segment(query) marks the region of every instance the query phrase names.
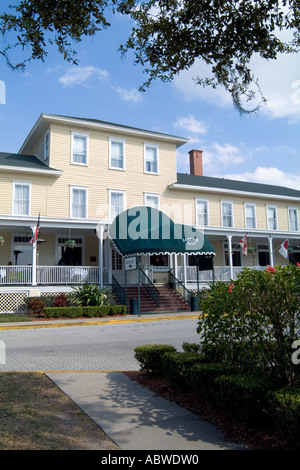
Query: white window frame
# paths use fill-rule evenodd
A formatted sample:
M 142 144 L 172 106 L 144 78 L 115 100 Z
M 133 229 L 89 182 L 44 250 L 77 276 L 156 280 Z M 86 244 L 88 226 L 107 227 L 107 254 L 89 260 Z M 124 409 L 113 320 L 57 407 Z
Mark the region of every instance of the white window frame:
M 195 218 L 197 227 L 198 226 L 209 226 L 210 222 L 209 209 L 209 200 L 207 199 L 197 198 L 196 197 L 195 202 L 196 217 Z M 206 217 L 207 219 L 206 224 L 201 224 L 199 220 L 198 206 L 199 205 L 197 204 L 204 203 L 206 204 Z
M 88 217 L 88 187 L 84 186 L 80 186 L 72 185 L 70 187 L 70 218 L 75 219 L 87 219 Z M 85 217 L 79 217 L 74 215 L 73 212 L 73 191 L 75 190 L 84 191 L 86 195 L 85 208 Z
M 233 228 L 234 226 L 234 218 L 233 203 L 232 201 L 224 200 L 222 200 L 221 203 L 221 217 L 222 227 Z M 224 225 L 224 213 L 223 208 L 224 210 L 224 204 L 230 204 L 231 208 L 231 219 L 232 223 L 230 226 L 226 225 Z
M 126 192 L 123 190 L 119 190 L 109 189 L 109 217 L 112 221 L 118 214 L 113 214 L 111 201 L 113 193 L 114 194 L 119 194 L 123 195 L 123 210 L 119 212 L 119 213 L 126 209 Z
M 43 159 L 44 161 L 48 159 L 50 155 L 50 133 L 48 130 L 44 136 L 44 146 Z
M 159 173 L 159 146 L 155 144 L 148 143 L 144 143 L 144 172 L 148 174 L 158 175 Z M 148 171 L 147 168 L 147 150 L 148 148 L 155 149 L 156 153 L 156 171 Z
M 109 169 L 117 170 L 121 171 L 125 171 L 125 140 L 123 139 L 110 137 L 109 140 Z M 112 144 L 115 143 L 122 144 L 123 150 L 122 161 L 122 165 L 121 167 L 117 167 L 112 164 Z
M 27 181 L 16 181 L 18 180 L 11 182 L 13 183 L 12 194 L 12 207 L 11 212 L 12 210 L 12 215 L 23 216 L 30 216 L 31 212 L 31 191 L 32 183 Z M 29 198 L 28 203 L 28 213 L 22 214 L 16 212 L 15 208 L 15 204 L 16 200 L 15 201 L 16 186 L 21 186 L 25 186 L 29 188 L 28 197 Z
M 293 206 L 289 206 L 288 208 L 288 212 L 289 230 L 291 231 L 298 232 L 299 230 L 299 222 L 298 211 L 298 207 Z M 292 227 L 290 213 L 291 215 L 291 211 L 295 211 L 296 215 L 296 221 L 295 219 L 296 227 L 295 229 Z
M 245 228 L 252 229 L 256 229 L 257 227 L 256 210 L 256 204 L 254 203 L 249 202 L 245 202 Z M 247 207 L 252 207 L 253 209 L 254 227 L 252 227 L 248 226 L 247 221 Z
M 151 193 L 144 193 L 144 205 L 147 207 L 153 207 L 159 210 L 160 208 L 160 196 L 159 194 Z M 156 198 L 157 202 L 157 207 L 153 206 L 154 205 L 149 205 L 148 201 L 147 203 L 147 198 Z
M 270 230 L 278 230 L 278 221 L 277 206 L 275 205 L 268 205 L 266 206 L 267 220 L 267 229 Z M 270 209 L 274 209 L 275 211 L 275 228 L 270 228 L 269 223 L 269 211 Z
M 88 166 L 89 152 L 88 153 L 89 145 L 89 135 L 90 134 L 81 132 L 75 131 L 71 131 L 71 164 L 82 166 Z M 76 137 L 82 137 L 86 139 L 86 149 L 85 162 L 80 162 L 74 161 L 74 138 Z

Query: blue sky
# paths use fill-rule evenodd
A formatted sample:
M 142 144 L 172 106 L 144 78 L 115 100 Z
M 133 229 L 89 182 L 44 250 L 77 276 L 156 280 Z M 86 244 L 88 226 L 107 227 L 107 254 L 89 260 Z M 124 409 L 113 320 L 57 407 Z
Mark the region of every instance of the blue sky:
M 48 113 L 91 118 L 187 137 L 191 141 L 178 149 L 177 166 L 179 172 L 189 172 L 188 151 L 193 148 L 203 150 L 204 175 L 246 180 L 286 186 L 300 189 L 300 56 L 280 57 L 277 61 L 265 62 L 256 58 L 253 62 L 253 70 L 268 101 L 257 115 L 241 117 L 232 104 L 230 96 L 223 90 L 204 89 L 194 84 L 192 77 L 197 75 L 202 67 L 200 63 L 195 64 L 192 69 L 181 74 L 172 83 L 154 82 L 145 93 L 138 92 L 138 88 L 146 78 L 139 67 L 133 65 L 133 54 L 128 54 L 122 60 L 118 47 L 129 34 L 131 23 L 126 17 L 115 16 L 112 27 L 93 38 L 89 38 L 77 45 L 79 65 L 71 65 L 63 59 L 54 47 L 50 48 L 46 62 L 32 61 L 24 71 L 11 71 L 4 60 L 0 57 L 0 80 L 5 83 L 5 100 L 0 96 L 0 152 L 17 152 L 26 136 L 41 113 Z M 4 1 L 2 9 L 9 2 Z

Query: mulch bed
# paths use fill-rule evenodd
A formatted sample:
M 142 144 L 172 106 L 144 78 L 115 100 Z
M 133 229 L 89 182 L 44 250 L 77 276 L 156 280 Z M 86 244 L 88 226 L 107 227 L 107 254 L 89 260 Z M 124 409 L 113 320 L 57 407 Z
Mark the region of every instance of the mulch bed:
M 151 390 L 158 396 L 165 398 L 175 403 L 196 415 L 201 419 L 211 423 L 223 432 L 227 441 L 241 444 L 247 446 L 253 450 L 261 450 L 265 451 L 274 450 L 294 450 L 287 447 L 283 436 L 262 424 L 254 428 L 244 423 L 237 421 L 222 411 L 217 409 L 191 391 L 184 391 L 175 389 L 168 384 L 168 382 L 162 379 L 153 377 L 146 373 L 139 371 L 124 372 L 130 379 Z

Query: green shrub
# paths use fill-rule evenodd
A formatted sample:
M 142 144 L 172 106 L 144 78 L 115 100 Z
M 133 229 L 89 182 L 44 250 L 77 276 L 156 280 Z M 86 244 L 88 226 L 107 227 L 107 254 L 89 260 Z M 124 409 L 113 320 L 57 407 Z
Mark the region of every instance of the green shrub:
M 117 315 L 126 314 L 126 306 L 124 305 L 113 305 L 111 306 L 110 315 Z
M 213 402 L 215 401 L 216 393 L 217 387 L 216 389 L 215 381 L 216 377 L 225 374 L 230 374 L 238 372 L 237 368 L 229 364 L 219 363 L 197 363 L 190 367 L 186 372 L 187 376 L 186 380 L 192 390 L 194 390 L 197 395 L 202 396 L 207 399 Z
M 89 317 L 89 318 L 96 317 L 103 317 L 109 315 L 111 310 L 111 306 L 89 306 L 83 307 L 77 306 L 79 307 L 48 307 L 44 309 L 44 313 L 46 318 L 60 318 L 60 317 L 64 318 Z
M 278 432 L 282 433 L 286 439 L 287 443 L 294 446 L 298 449 L 300 449 L 300 388 L 292 387 L 294 388 L 283 388 L 279 390 L 269 391 L 266 396 L 267 408 L 273 421 L 274 425 Z
M 161 344 L 154 345 L 148 345 L 140 346 L 136 347 L 134 351 L 135 353 L 135 357 L 140 363 L 141 370 L 150 373 L 154 376 L 161 377 L 162 375 L 162 355 L 167 352 L 175 352 L 176 350 L 173 346 L 169 345 Z
M 202 357 L 199 353 L 195 352 L 180 352 L 175 351 L 171 352 L 166 352 L 163 354 L 161 359 L 162 363 L 162 374 L 163 378 L 167 380 L 174 388 L 188 389 L 187 376 L 187 371 L 195 364 L 204 361 Z
M 74 287 L 74 301 L 77 305 L 82 306 L 97 306 L 108 305 L 109 301 L 112 296 L 106 288 L 101 288 L 97 285 L 87 283 L 82 286 L 78 287 Z
M 200 344 L 185 342 L 182 345 L 182 350 L 183 348 L 184 352 L 192 352 L 199 353 L 201 349 L 201 348 Z
M 263 416 L 266 421 L 267 416 L 264 411 L 266 408 L 266 402 L 265 397 L 271 385 L 268 379 L 259 378 L 251 375 L 244 374 L 240 375 L 235 374 L 233 375 L 221 375 L 215 378 L 216 390 L 216 398 L 219 405 L 237 419 L 251 423 L 259 422 Z
M 290 386 L 295 385 L 297 372 L 291 360 L 291 346 L 293 341 L 297 340 L 300 328 L 300 306 L 299 302 L 300 282 L 300 270 L 298 266 L 289 265 L 284 267 L 278 266 L 273 269 L 260 270 L 245 268 L 238 274 L 237 279 L 229 285 L 223 282 L 217 282 L 203 296 L 201 303 L 202 311 L 199 320 L 197 330 L 201 338 L 201 343 L 206 347 L 214 361 L 220 361 L 238 365 L 242 369 L 255 373 L 258 367 L 263 375 L 267 371 L 272 371 L 282 383 Z

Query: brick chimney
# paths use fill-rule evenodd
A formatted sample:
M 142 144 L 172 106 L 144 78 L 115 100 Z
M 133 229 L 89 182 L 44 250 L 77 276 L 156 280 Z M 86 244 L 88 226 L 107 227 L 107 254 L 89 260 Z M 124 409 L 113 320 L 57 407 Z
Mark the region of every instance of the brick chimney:
M 190 174 L 194 175 L 203 176 L 203 170 L 202 155 L 203 151 L 201 150 L 191 150 L 190 152 L 189 150 L 190 162 Z

